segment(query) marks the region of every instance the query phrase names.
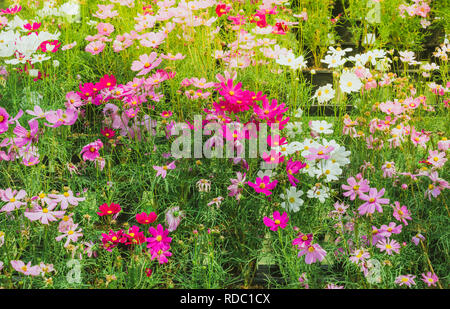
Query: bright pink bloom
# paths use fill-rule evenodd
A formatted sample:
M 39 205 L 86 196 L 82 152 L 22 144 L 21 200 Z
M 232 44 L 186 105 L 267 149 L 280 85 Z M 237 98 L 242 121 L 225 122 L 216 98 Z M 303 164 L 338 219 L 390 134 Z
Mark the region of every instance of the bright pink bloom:
M 255 189 L 256 193 L 262 193 L 268 196 L 272 194 L 271 190 L 275 188 L 278 182 L 279 181 L 275 180 L 272 182 L 270 182 L 270 178 L 268 176 L 264 176 L 263 178 L 256 177 L 256 183 L 248 182 L 248 185 Z
M 118 204 L 111 203 L 109 206 L 107 203 L 105 203 L 99 206 L 99 208 L 100 212 L 98 212 L 96 213 L 100 216 L 112 215 L 117 214 L 121 211 L 121 206 Z
M 144 212 L 143 212 L 139 214 L 136 214 L 136 219 L 138 223 L 143 224 L 150 224 L 156 220 L 157 216 L 155 212 L 152 212 L 148 214 Z
M 272 214 L 273 219 L 266 217 L 263 218 L 263 221 L 266 226 L 270 227 L 270 230 L 275 231 L 277 231 L 279 227 L 282 229 L 286 227 L 289 220 L 287 213 L 285 211 L 281 216 L 278 211 L 274 211 L 273 216 Z
M 98 138 L 98 140 L 87 145 L 83 147 L 82 151 L 79 153 L 81 154 L 84 161 L 88 160 L 93 161 L 95 161 L 97 157 L 100 157 L 99 151 L 102 147 L 103 149 L 103 143 Z
M 146 238 L 148 248 L 151 249 L 151 252 L 157 252 L 160 250 L 167 250 L 171 247 L 169 245 L 172 240 L 172 238 L 167 236 L 170 232 L 168 230 L 164 230 L 163 226 L 160 224 L 158 224 L 157 228 L 151 227 L 149 229 L 149 233 L 151 233 L 153 237 Z

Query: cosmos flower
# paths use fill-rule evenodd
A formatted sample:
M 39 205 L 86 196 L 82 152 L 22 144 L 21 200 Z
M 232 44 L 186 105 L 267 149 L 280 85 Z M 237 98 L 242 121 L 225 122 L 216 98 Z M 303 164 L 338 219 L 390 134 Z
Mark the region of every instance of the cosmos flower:
M 277 229 L 279 228 L 283 229 L 286 227 L 289 220 L 287 213 L 285 212 L 284 211 L 282 215 L 277 211 L 275 211 L 272 216 L 273 219 L 266 217 L 263 218 L 263 221 L 266 226 L 270 227 L 270 230 L 275 231 L 279 230 Z

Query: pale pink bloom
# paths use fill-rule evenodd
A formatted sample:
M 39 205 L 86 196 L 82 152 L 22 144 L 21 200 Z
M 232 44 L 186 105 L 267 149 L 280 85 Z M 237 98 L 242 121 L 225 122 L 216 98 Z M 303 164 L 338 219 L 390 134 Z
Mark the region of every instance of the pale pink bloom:
M 403 205 L 404 206 L 400 206 L 400 203 L 397 201 L 395 201 L 394 204 L 396 206 L 392 206 L 394 210 L 393 213 L 394 218 L 398 220 L 398 221 L 402 221 L 406 227 L 408 224 L 406 220 L 412 220 L 411 215 L 410 217 L 411 214 L 407 207 Z
M 433 150 L 429 150 L 429 156 L 427 159 L 427 161 L 435 167 L 438 168 L 443 167 L 446 161 L 447 161 L 446 154 L 445 152 L 440 152 L 437 150 L 431 151 Z
M 81 228 L 77 230 L 78 224 L 72 224 L 67 231 L 63 232 L 63 234 L 59 236 L 55 237 L 56 241 L 60 241 L 64 238 L 67 237 L 64 247 L 67 247 L 71 241 L 75 242 L 77 241 L 79 237 L 83 236 L 82 232 L 81 234 L 82 229 Z
M 399 285 L 399 286 L 406 285 L 409 287 L 411 287 L 411 285 L 416 285 L 414 279 L 416 276 L 409 274 L 407 275 L 401 275 L 396 278 L 395 283 Z
M 41 273 L 41 270 L 39 266 L 38 265 L 32 266 L 30 261 L 26 266 L 25 263 L 19 260 L 12 260 L 11 263 L 12 267 L 17 271 L 22 273 L 25 275 L 37 276 L 38 275 Z
M 104 43 L 100 41 L 94 41 L 90 43 L 85 47 L 85 51 L 90 53 L 93 55 L 95 55 L 101 53 L 105 47 L 106 46 L 105 43 Z
M 380 240 L 379 240 L 376 246 L 377 247 L 379 248 L 381 252 L 386 251 L 386 252 L 388 255 L 392 255 L 392 252 L 399 253 L 400 251 L 400 245 L 397 241 L 393 240 L 391 240 L 388 238 L 384 238 Z
M 156 176 L 154 177 L 160 176 L 163 178 L 165 178 L 167 174 L 167 170 L 171 169 L 175 169 L 176 168 L 175 163 L 175 161 L 173 161 L 167 165 L 159 166 L 153 166 L 153 167 L 157 172 Z
M 63 46 L 61 49 L 62 51 L 69 50 L 73 48 L 77 45 L 77 42 L 75 41 L 73 42 Z
M 298 253 L 298 257 L 299 257 L 306 254 L 305 263 L 309 264 L 313 263 L 317 261 L 322 261 L 326 255 L 326 251 L 321 248 L 319 244 L 312 244 L 311 246 L 305 247 Z
M 361 178 L 358 182 L 354 177 L 351 177 L 347 179 L 347 181 L 348 185 L 342 184 L 341 186 L 343 190 L 348 190 L 342 194 L 347 197 L 349 196 L 350 200 L 354 200 L 357 196 L 359 197 L 361 193 L 363 193 L 368 192 L 370 188 L 368 184 L 369 184 L 369 181 Z
M 162 60 L 161 58 L 157 58 L 157 52 L 153 52 L 149 55 L 144 54 L 139 56 L 139 60 L 135 61 L 133 61 L 131 68 L 132 71 L 139 71 L 138 75 L 136 76 L 144 75 L 148 73 L 153 69 L 157 67 L 161 62 Z
M 42 207 L 37 204 L 34 204 L 34 208 L 30 211 L 26 211 L 24 212 L 24 216 L 28 218 L 30 221 L 34 221 L 38 220 L 43 224 L 49 224 L 49 222 L 52 222 L 57 220 L 57 218 L 62 218 L 64 215 L 65 211 L 53 211 L 53 209 L 58 205 L 55 203 L 51 203 L 46 207 Z
M 74 196 L 72 191 L 68 190 L 62 194 L 49 194 L 49 197 L 54 199 L 55 202 L 60 203 L 61 209 L 65 210 L 68 206 L 69 204 L 74 206 L 78 206 L 78 202 L 84 201 L 86 197 L 83 197 L 79 198 Z
M 53 264 L 46 264 L 42 262 L 41 262 L 39 266 L 40 269 L 43 275 L 48 274 L 55 271 Z
M 391 178 L 396 173 L 395 166 L 395 162 L 391 161 L 393 162 L 385 162 L 381 169 L 382 169 L 383 173 L 383 177 L 386 178 L 386 177 Z
M 109 36 L 114 30 L 114 26 L 112 24 L 108 23 L 98 23 L 96 27 L 97 27 L 98 33 L 98 34 L 103 35 Z
M 160 54 L 161 58 L 169 60 L 181 60 L 185 58 L 185 56 L 180 53 L 178 53 L 175 55 L 174 55 L 170 53 L 166 54 L 168 55 L 162 54 L 161 55 Z
M 398 227 L 395 222 L 390 222 L 389 225 L 382 225 L 380 229 L 380 236 L 385 237 L 389 237 L 393 234 L 397 234 L 401 233 L 402 227 L 402 225 L 398 225 Z
M 4 202 L 8 202 L 1 208 L 0 212 L 10 212 L 21 207 L 21 206 L 26 205 L 26 203 L 21 201 L 27 194 L 24 190 L 19 190 L 21 191 L 14 190 L 14 191 L 10 188 L 6 188 L 8 189 L 4 190 L 2 195 L 1 196 L 1 200 Z
M 176 230 L 180 223 L 182 218 L 186 216 L 182 210 L 181 212 L 178 206 L 177 207 L 173 207 L 169 209 L 166 213 L 166 222 L 168 226 L 167 231 L 172 232 Z
M 219 208 L 224 198 L 221 196 L 214 198 L 207 204 L 208 206 L 215 205 L 216 205 L 217 208 Z

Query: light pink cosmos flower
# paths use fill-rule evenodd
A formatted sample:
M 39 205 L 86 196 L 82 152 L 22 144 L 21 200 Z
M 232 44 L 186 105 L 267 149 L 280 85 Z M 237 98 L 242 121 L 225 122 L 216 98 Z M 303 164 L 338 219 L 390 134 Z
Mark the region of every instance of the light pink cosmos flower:
M 51 197 L 55 202 L 60 203 L 62 211 L 63 210 L 65 210 L 68 206 L 69 204 L 74 206 L 78 206 L 78 202 L 84 201 L 86 197 L 83 197 L 79 198 L 74 196 L 72 191 L 68 190 L 62 194 L 49 194 L 50 199 Z
M 420 279 L 424 282 L 430 287 L 431 285 L 436 286 L 436 284 L 439 280 L 438 276 L 435 274 L 431 272 L 427 272 L 426 275 L 424 272 L 422 275 L 422 279 Z
M 241 172 L 236 172 L 236 179 L 230 179 L 230 180 L 232 184 L 227 188 L 230 192 L 229 191 L 229 196 L 235 196 L 238 201 L 240 198 L 241 193 L 243 190 L 243 188 L 246 183 L 245 178 L 246 180 L 246 173 L 242 174 Z
M 21 201 L 27 194 L 24 190 L 19 190 L 21 191 L 14 190 L 14 191 L 10 188 L 6 188 L 8 189 L 4 190 L 2 195 L 1 196 L 1 200 L 5 202 L 7 202 L 7 204 L 3 206 L 0 210 L 0 212 L 10 212 L 24 205 L 26 205 L 26 203 Z
M 352 253 L 349 259 L 353 262 L 353 263 L 358 264 L 361 262 L 364 262 L 365 260 L 370 258 L 370 253 L 366 250 L 363 248 L 359 249 L 355 249 Z
M 24 216 L 28 218 L 29 220 L 34 221 L 38 220 L 43 224 L 48 224 L 53 221 L 57 221 L 57 218 L 61 218 L 65 215 L 65 211 L 53 211 L 53 209 L 58 205 L 55 203 L 53 203 L 43 208 L 37 204 L 36 203 L 31 211 L 26 211 L 24 212 Z
M 32 266 L 30 261 L 26 266 L 25 263 L 23 261 L 17 260 L 12 260 L 11 263 L 12 267 L 17 271 L 22 273 L 25 275 L 37 276 L 38 275 L 41 273 L 41 269 L 38 265 Z
M 62 240 L 63 238 L 67 237 L 64 247 L 67 247 L 71 241 L 75 242 L 77 241 L 79 237 L 83 236 L 82 232 L 81 234 L 82 229 L 81 228 L 77 230 L 78 224 L 74 224 L 70 226 L 67 231 L 64 231 L 62 235 L 58 236 L 55 238 L 58 242 Z
M 402 225 L 398 225 L 398 227 L 395 222 L 390 222 L 389 225 L 382 225 L 380 229 L 380 236 L 385 237 L 389 237 L 393 234 L 400 234 L 402 230 Z
M 102 23 L 98 23 L 96 27 L 97 27 L 98 33 L 101 35 L 109 36 L 114 30 L 114 26 L 112 24 L 108 23 L 104 23 L 100 22 Z
M 391 178 L 396 173 L 395 166 L 395 162 L 391 161 L 393 162 L 385 162 L 382 167 L 383 175 L 384 178 Z
M 153 167 L 157 172 L 156 176 L 154 177 L 160 176 L 163 178 L 165 178 L 167 174 L 167 170 L 171 170 L 176 168 L 175 163 L 175 161 L 173 161 L 167 165 L 159 166 L 153 166 Z
M 39 267 L 41 271 L 42 275 L 49 274 L 50 272 L 54 272 L 55 270 L 53 264 L 46 264 L 42 262 L 39 265 Z
M 332 146 L 319 146 L 318 148 L 311 147 L 309 150 L 310 154 L 304 157 L 308 160 L 318 160 L 322 159 L 326 160 L 330 158 L 330 155 L 327 155 L 334 150 L 334 147 Z
M 393 240 L 391 240 L 388 238 L 384 238 L 380 240 L 379 240 L 375 247 L 378 247 L 382 253 L 385 250 L 388 255 L 392 255 L 392 252 L 399 253 L 400 251 L 400 245 L 397 241 Z
M 363 204 L 358 208 L 358 210 L 360 215 L 369 214 L 370 214 L 374 213 L 376 209 L 378 212 L 382 213 L 383 211 L 381 204 L 388 204 L 390 199 L 382 198 L 383 194 L 384 196 L 385 189 L 383 188 L 378 192 L 376 188 L 370 188 L 369 193 L 369 195 L 362 193 L 358 196 L 362 200 L 367 202 Z
M 298 253 L 298 257 L 302 256 L 306 254 L 305 261 L 306 264 L 311 264 L 316 262 L 317 261 L 322 261 L 326 255 L 326 251 L 321 248 L 319 244 L 313 244 L 309 246 L 304 248 Z
M 91 53 L 92 55 L 96 55 L 102 52 L 104 49 L 106 45 L 102 42 L 97 40 L 90 43 L 85 47 L 85 51 Z
M 43 123 L 47 126 L 55 128 L 60 126 L 63 125 L 69 126 L 75 123 L 78 118 L 78 111 L 74 108 L 69 107 L 65 111 L 61 109 L 59 109 L 55 111 L 50 111 L 46 113 L 45 118 L 50 124 L 46 123 Z
M 446 154 L 445 152 L 440 152 L 437 150 L 431 151 L 433 150 L 429 150 L 429 156 L 426 160 L 436 168 L 440 168 L 444 166 L 445 162 L 447 161 Z
M 139 56 L 139 60 L 133 61 L 131 68 L 132 71 L 138 71 L 140 72 L 136 75 L 139 76 L 144 75 L 148 73 L 153 69 L 157 67 L 161 62 L 162 60 L 161 58 L 157 58 L 157 52 L 153 52 L 149 55 L 144 54 Z
M 416 278 L 416 276 L 409 274 L 407 275 L 401 275 L 396 278 L 395 283 L 399 285 L 399 286 L 406 285 L 409 287 L 411 287 L 411 285 L 416 285 L 414 278 Z
M 425 237 L 421 234 L 420 233 L 416 234 L 416 235 L 412 237 L 412 242 L 417 246 L 419 245 L 420 241 L 425 241 Z
M 214 198 L 206 205 L 209 206 L 216 205 L 217 208 L 219 208 L 224 198 L 221 196 Z

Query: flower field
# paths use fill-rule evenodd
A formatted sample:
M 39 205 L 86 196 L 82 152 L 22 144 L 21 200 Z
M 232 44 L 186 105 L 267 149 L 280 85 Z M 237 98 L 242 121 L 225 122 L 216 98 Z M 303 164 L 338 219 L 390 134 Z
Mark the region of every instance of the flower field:
M 200 0 L 100 0 L 0 1 L 0 288 L 11 289 L 342 289 L 447 289 L 449 285 L 450 213 L 449 209 L 450 87 L 448 56 L 450 49 L 450 0 L 248 0 L 232 1 Z

